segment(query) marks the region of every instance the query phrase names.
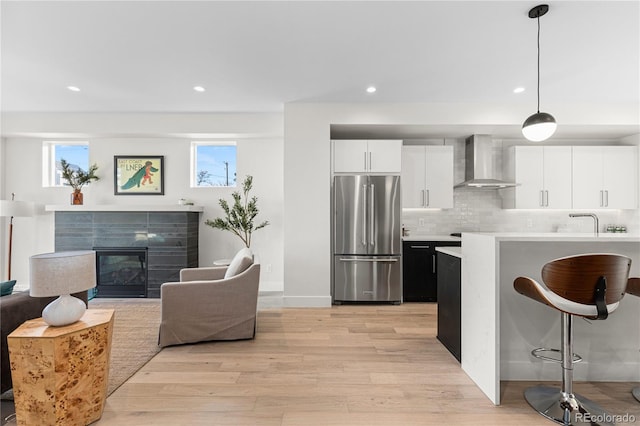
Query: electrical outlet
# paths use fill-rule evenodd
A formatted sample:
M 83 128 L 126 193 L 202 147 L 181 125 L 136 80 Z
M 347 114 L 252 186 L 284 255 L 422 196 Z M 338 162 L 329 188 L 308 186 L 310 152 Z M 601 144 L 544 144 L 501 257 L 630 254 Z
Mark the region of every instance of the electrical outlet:
M 272 264 L 267 264 L 266 266 L 265 264 L 265 269 L 267 273 L 271 273 L 272 271 Z
M 418 223 L 418 224 L 420 227 L 424 227 L 425 226 L 425 222 L 424 218 L 419 218 Z
M 530 218 L 528 218 L 526 222 L 526 226 L 529 228 L 532 228 L 533 226 L 533 220 Z

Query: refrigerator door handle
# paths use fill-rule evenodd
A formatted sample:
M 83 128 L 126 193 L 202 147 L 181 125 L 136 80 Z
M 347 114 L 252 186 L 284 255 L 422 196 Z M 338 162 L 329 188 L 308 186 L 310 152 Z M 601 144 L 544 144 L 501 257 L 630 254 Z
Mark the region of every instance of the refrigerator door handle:
M 375 206 L 374 193 L 375 187 L 373 183 L 370 186 L 370 201 L 369 199 L 370 205 L 370 232 L 369 236 L 371 247 L 375 246 Z
M 359 259 L 349 258 L 340 258 L 339 260 L 343 262 L 380 262 L 391 263 L 395 263 L 399 261 L 397 258 L 383 259 L 377 259 L 363 258 Z
M 363 192 L 363 196 L 362 215 L 362 239 L 361 241 L 362 245 L 366 247 L 367 243 L 367 228 L 366 224 L 367 214 L 367 185 L 362 185 Z

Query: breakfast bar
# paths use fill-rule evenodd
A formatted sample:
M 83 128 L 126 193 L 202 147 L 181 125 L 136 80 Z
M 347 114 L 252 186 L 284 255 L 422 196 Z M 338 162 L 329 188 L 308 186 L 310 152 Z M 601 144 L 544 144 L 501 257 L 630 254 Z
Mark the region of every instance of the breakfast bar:
M 462 233 L 461 335 L 462 345 L 461 367 L 495 405 L 500 405 L 500 382 L 509 380 L 556 381 L 561 377 L 559 364 L 544 362 L 531 356 L 531 350 L 538 347 L 558 348 L 560 341 L 560 316 L 557 311 L 520 295 L 513 288 L 513 280 L 519 276 L 527 276 L 541 282 L 541 269 L 544 264 L 556 258 L 585 253 L 616 253 L 632 258 L 631 276 L 640 276 L 640 235 L 615 234 L 511 233 Z M 575 381 L 640 381 L 640 298 L 624 297 L 616 311 L 603 321 L 574 321 L 574 350 L 585 359 L 574 367 Z

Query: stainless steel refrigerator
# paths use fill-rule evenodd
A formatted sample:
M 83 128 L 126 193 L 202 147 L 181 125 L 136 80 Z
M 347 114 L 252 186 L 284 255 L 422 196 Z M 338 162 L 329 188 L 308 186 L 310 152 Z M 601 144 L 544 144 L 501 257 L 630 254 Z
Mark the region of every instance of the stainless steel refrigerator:
M 401 229 L 400 176 L 339 175 L 334 177 L 333 195 L 334 223 L 333 243 L 334 265 L 333 300 L 337 303 L 344 301 L 384 301 L 401 303 L 402 299 L 401 260 Z

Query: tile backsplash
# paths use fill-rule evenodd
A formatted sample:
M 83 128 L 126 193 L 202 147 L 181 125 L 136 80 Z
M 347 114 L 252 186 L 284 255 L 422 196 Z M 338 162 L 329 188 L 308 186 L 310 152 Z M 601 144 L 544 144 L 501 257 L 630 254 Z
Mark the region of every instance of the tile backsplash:
M 409 209 L 403 210 L 402 223 L 411 235 L 446 235 L 453 232 L 477 231 L 490 232 L 593 232 L 593 222 L 592 218 L 569 218 L 570 210 L 520 210 L 502 209 L 502 199 L 499 190 L 459 188 L 454 190 L 454 207 L 450 209 L 437 210 Z M 628 233 L 640 233 L 640 210 L 594 210 L 599 219 L 600 232 L 604 232 L 608 224 L 625 225 Z M 445 143 L 454 145 L 454 182 L 458 183 L 464 180 L 464 141 L 450 140 Z M 496 178 L 502 178 L 502 142 L 494 142 L 494 169 Z

